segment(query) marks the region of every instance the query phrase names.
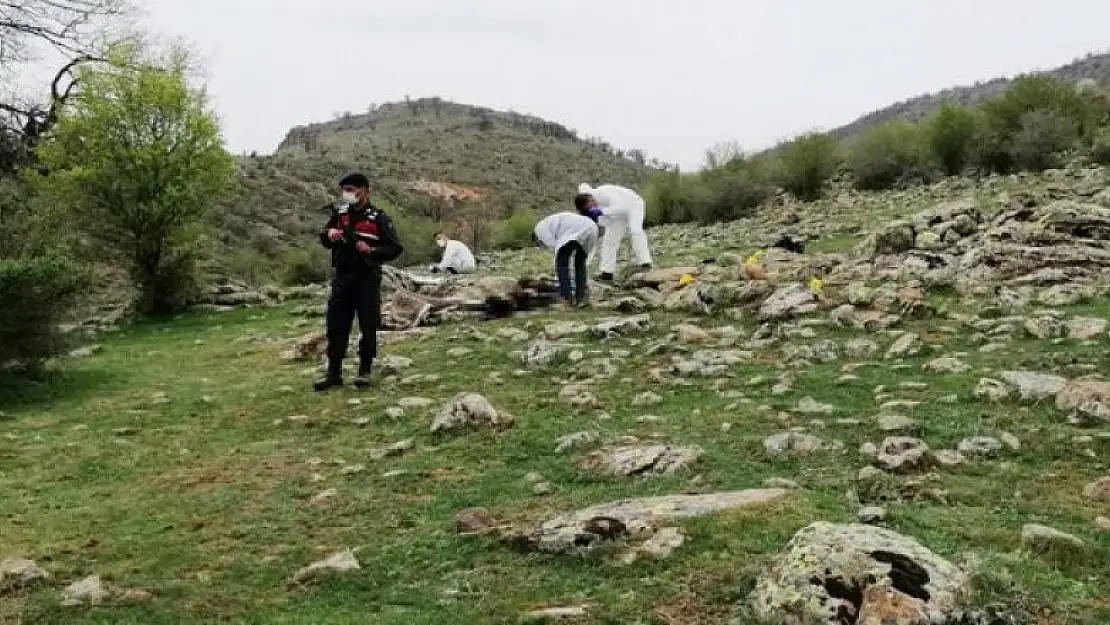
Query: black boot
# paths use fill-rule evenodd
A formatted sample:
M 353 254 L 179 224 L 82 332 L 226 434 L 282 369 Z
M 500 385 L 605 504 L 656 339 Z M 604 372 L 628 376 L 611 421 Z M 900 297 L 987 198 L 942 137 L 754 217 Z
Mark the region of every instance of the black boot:
M 359 371 L 353 382 L 355 387 L 359 389 L 364 389 L 371 386 L 372 364 L 368 363 L 366 364 L 360 364 Z
M 605 282 L 611 282 L 614 280 L 614 276 L 612 273 L 602 272 L 597 278 L 598 281 Z
M 329 371 L 325 377 L 315 382 L 314 387 L 315 391 L 320 392 L 328 390 L 333 388 L 342 386 L 343 384 L 341 372 L 337 372 Z

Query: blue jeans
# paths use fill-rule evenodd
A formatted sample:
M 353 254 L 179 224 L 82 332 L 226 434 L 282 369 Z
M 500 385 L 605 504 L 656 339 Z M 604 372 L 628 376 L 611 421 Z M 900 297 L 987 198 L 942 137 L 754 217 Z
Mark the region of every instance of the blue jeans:
M 559 284 L 560 294 L 564 300 L 574 303 L 581 303 L 586 301 L 588 293 L 587 253 L 584 247 L 575 240 L 559 248 L 556 254 L 556 271 Z M 570 272 L 571 268 L 572 256 L 574 265 L 574 282 L 572 287 Z

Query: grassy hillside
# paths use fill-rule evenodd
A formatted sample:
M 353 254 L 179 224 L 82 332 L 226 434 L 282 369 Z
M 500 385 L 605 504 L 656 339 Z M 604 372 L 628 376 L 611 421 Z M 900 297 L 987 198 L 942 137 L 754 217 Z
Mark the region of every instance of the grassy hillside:
M 905 119 L 919 122 L 943 104 L 949 102 L 967 106 L 976 106 L 1005 90 L 1013 80 L 1009 78 L 996 78 L 991 80 L 977 82 L 973 85 L 957 86 L 933 93 L 914 97 L 866 114 L 849 124 L 829 131 L 834 137 L 843 139 L 857 135 L 867 128 L 895 119 Z M 1074 83 L 1084 79 L 1090 79 L 1103 86 L 1110 84 L 1110 53 L 1092 54 L 1057 68 L 1038 73 L 1045 74 Z
M 283 361 L 288 345 L 320 325 L 295 306 L 200 315 L 125 329 L 82 358 L 62 362 L 59 376 L 39 386 L 0 386 L 0 489 L 6 504 L 0 519 L 0 558 L 30 558 L 52 578 L 0 586 L 0 624 L 281 623 L 512 624 L 546 606 L 580 609 L 582 624 L 717 625 L 759 623 L 748 610 L 753 592 L 796 532 L 814 521 L 871 523 L 908 536 L 967 571 L 966 606 L 978 615 L 951 624 L 1097 625 L 1109 620 L 1108 424 L 1097 410 L 1081 425 L 1054 401 L 980 395 L 982 380 L 1021 370 L 1073 379 L 1106 371 L 1108 290 L 1069 282 L 1069 271 L 1028 269 L 1036 278 L 993 284 L 974 276 L 966 293 L 929 270 L 931 263 L 1000 253 L 1007 236 L 985 245 L 975 237 L 907 256 L 844 254 L 871 233 L 896 234 L 906 227 L 933 228 L 936 218 L 887 224 L 950 200 L 971 203 L 989 217 L 1020 201 L 1043 206 L 1058 198 L 1107 204 L 1102 171 L 1085 169 L 1040 176 L 994 178 L 978 185 L 960 179 L 902 192 L 845 195 L 798 207 L 797 229 L 822 237 L 803 256 L 771 255 L 769 293 L 820 267 L 840 267 L 825 280 L 824 295 L 834 306 L 771 321 L 742 304 L 704 313 L 650 304 L 651 288 L 601 292 L 598 303 L 643 298 L 649 325 L 618 333 L 591 332 L 610 310 L 448 324 L 383 347 L 386 357 L 374 392 L 315 395 L 307 390 L 320 363 Z M 586 555 L 522 553 L 494 539 L 460 534 L 456 514 L 480 506 L 503 523 L 523 528 L 553 515 L 624 498 L 765 488 L 786 488 L 776 503 L 673 522 L 686 538 L 671 554 L 620 565 L 608 559 L 621 545 Z M 652 233 L 660 265 L 700 267 L 699 288 L 760 292 L 732 270 L 781 226 L 778 215 L 766 212 L 735 223 L 701 227 L 669 225 Z M 581 464 L 596 450 L 633 441 L 701 448 L 701 459 L 671 473 L 609 477 Z M 512 427 L 432 433 L 434 414 L 458 392 L 479 392 L 514 420 Z M 866 448 L 898 435 L 926 441 L 928 463 L 884 471 Z M 350 548 L 360 567 L 294 583 L 298 569 Z M 95 574 L 105 593 L 90 607 L 88 592 L 66 607 L 64 589 Z M 550 267 L 550 255 L 536 250 L 498 256 L 503 267 Z M 516 350 L 555 344 L 563 357 L 525 364 Z M 854 326 L 849 317 L 883 321 L 871 308 L 893 312 L 893 326 Z M 561 437 L 581 432 L 578 445 L 558 448 Z M 1087 208 L 1093 223 L 1109 219 L 1097 208 Z

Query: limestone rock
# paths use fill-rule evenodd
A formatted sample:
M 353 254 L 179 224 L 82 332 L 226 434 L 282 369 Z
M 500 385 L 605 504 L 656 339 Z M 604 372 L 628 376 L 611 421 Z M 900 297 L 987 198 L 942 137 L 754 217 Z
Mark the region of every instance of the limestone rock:
M 935 554 L 913 539 L 882 528 L 865 525 L 839 525 L 817 522 L 801 530 L 792 538 L 785 551 L 759 579 L 751 599 L 753 614 L 759 623 L 770 625 L 839 625 L 858 622 L 861 617 L 869 619 L 868 625 L 887 623 L 879 618 L 896 618 L 906 614 L 923 616 L 921 621 L 892 621 L 906 624 L 939 623 L 956 614 L 970 598 L 969 577 L 958 567 Z
M 433 433 L 437 432 L 452 431 L 468 427 L 490 427 L 497 428 L 510 426 L 513 422 L 512 417 L 496 410 L 486 398 L 476 393 L 459 393 L 443 407 L 435 418 L 431 427 Z
M 345 550 L 332 555 L 326 559 L 314 563 L 297 571 L 293 578 L 294 583 L 304 583 L 328 574 L 356 570 L 361 568 L 359 563 L 353 551 Z
M 660 444 L 636 444 L 604 448 L 593 453 L 582 459 L 577 465 L 580 470 L 591 471 L 610 476 L 656 475 L 669 474 L 681 470 L 696 462 L 704 452 L 699 446 L 675 446 Z

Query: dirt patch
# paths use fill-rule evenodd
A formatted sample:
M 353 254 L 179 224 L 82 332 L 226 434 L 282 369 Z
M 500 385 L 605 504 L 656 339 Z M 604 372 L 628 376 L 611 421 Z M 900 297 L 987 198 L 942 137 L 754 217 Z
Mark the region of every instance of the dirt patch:
M 408 185 L 409 189 L 432 197 L 450 202 L 483 202 L 489 200 L 490 194 L 489 190 L 473 187 L 467 187 L 444 182 L 428 181 L 417 181 Z

